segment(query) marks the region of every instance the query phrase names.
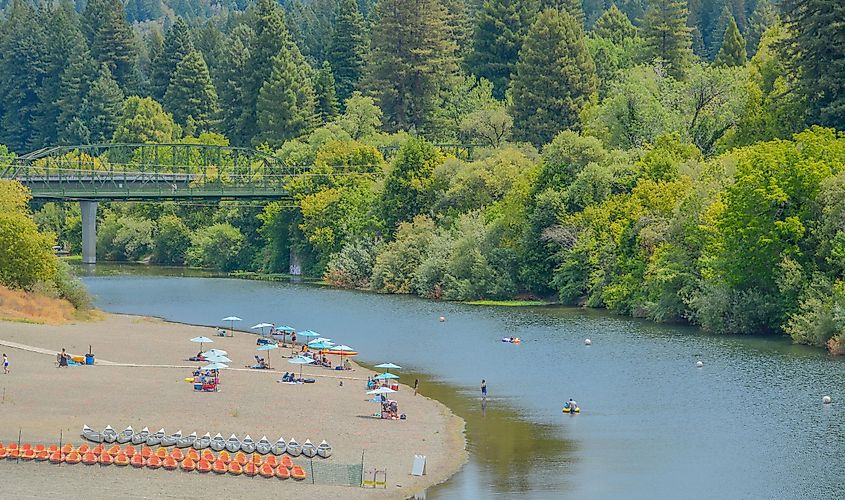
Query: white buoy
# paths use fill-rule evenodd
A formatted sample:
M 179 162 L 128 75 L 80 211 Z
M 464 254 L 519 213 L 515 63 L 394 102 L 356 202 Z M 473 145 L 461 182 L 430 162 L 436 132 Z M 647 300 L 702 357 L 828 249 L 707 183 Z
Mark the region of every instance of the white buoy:
M 440 316 L 439 319 L 440 322 L 445 322 L 446 318 L 444 316 Z
M 697 361 L 695 366 L 698 368 L 702 368 L 704 366 L 703 362 L 699 360 L 700 361 Z
M 592 344 L 591 339 L 587 338 L 586 340 L 585 338 L 584 344 L 588 346 L 590 346 Z
M 829 404 L 833 401 L 832 400 L 831 396 L 827 395 L 824 395 L 822 399 L 823 404 Z

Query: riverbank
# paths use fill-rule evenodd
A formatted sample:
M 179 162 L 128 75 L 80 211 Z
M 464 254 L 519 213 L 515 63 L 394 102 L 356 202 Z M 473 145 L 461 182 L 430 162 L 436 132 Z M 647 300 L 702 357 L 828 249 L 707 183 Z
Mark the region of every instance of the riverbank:
M 196 393 L 183 380 L 197 364 L 185 361 L 199 349 L 187 339 L 215 333 L 211 328 L 171 323 L 152 318 L 107 314 L 102 321 L 47 325 L 0 322 L 0 350 L 9 354 L 12 374 L 0 377 L 4 393 L 0 408 L 0 441 L 16 440 L 20 428 L 24 442 L 58 442 L 60 432 L 68 439 L 79 442 L 78 433 L 84 423 L 98 430 L 108 425 L 121 429 L 125 427 L 191 431 L 268 437 L 329 442 L 336 450 L 327 463 L 360 465 L 363 453 L 365 469 L 387 469 L 387 490 L 274 481 L 246 484 L 247 478 L 212 478 L 188 474 L 171 474 L 158 471 L 125 471 L 0 462 L 0 477 L 6 494 L 23 497 L 70 491 L 99 496 L 112 495 L 194 497 L 197 489 L 213 487 L 218 494 L 242 495 L 245 488 L 260 488 L 273 496 L 316 495 L 331 498 L 406 497 L 451 477 L 466 460 L 462 420 L 439 402 L 413 394 L 413 390 L 404 385 L 395 398 L 408 421 L 385 421 L 371 417 L 377 406 L 367 402 L 364 387 L 368 372 L 354 364 L 352 371 L 337 372 L 306 365 L 302 375 L 318 379 L 315 384 L 291 385 L 276 383 L 283 372 L 295 368 L 281 357 L 291 355 L 287 348 L 269 352 L 269 361 L 278 371 L 235 370 L 253 361 L 256 336 L 238 332 L 232 338 L 216 338 L 212 347 L 228 350 L 232 369 L 221 372 L 221 393 Z M 55 356 L 11 345 L 31 346 L 52 352 L 65 348 L 73 354 L 83 354 L 91 345 L 99 363 L 93 367 L 55 368 Z M 416 477 L 410 475 L 414 454 L 427 455 L 426 476 Z

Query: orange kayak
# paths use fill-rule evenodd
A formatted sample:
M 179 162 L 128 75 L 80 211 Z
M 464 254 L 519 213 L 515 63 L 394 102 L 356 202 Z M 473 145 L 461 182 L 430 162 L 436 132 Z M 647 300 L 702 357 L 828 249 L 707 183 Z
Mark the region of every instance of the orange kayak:
M 84 443 L 77 448 L 77 452 L 81 454 L 84 454 L 90 451 L 91 447 Z
M 178 467 L 178 463 L 177 462 L 173 457 L 169 456 L 162 461 L 162 467 L 167 470 L 174 470 Z
M 297 480 L 304 480 L 306 477 L 305 471 L 299 466 L 294 466 L 291 471 L 291 477 L 292 477 Z
M 45 451 L 46 449 L 45 445 L 41 444 L 36 444 L 33 448 L 36 453 L 38 453 L 42 451 Z
M 162 465 L 162 459 L 155 455 L 152 456 L 147 459 L 146 467 L 153 469 L 157 469 L 161 467 Z
M 213 472 L 217 473 L 218 474 L 223 474 L 227 472 L 228 470 L 227 466 L 222 461 L 218 460 L 216 460 L 213 465 L 212 468 Z
M 155 451 L 155 454 L 158 458 L 163 459 L 167 457 L 168 456 L 168 452 L 166 448 L 160 447 Z
M 195 461 L 189 457 L 187 457 L 181 462 L 180 466 L 183 471 L 190 472 L 196 469 Z
M 228 464 L 228 472 L 234 475 L 241 475 L 243 471 L 243 469 L 241 465 L 236 462 L 232 462 Z
M 264 463 L 274 468 L 279 465 L 278 459 L 273 455 L 268 455 L 266 458 Z
M 290 471 L 284 465 L 280 465 L 276 467 L 275 472 L 276 477 L 280 479 L 289 479 L 290 477 Z
M 206 460 L 210 462 L 214 462 L 216 459 L 213 452 L 209 450 L 205 449 L 207 450 L 203 450 L 202 455 L 201 454 L 202 459 Z
M 113 457 L 108 453 L 104 451 L 99 454 L 98 460 L 101 466 L 113 465 L 114 461 Z
M 293 467 L 293 463 L 291 458 L 287 455 L 283 455 L 281 459 L 281 463 L 285 468 L 289 469 Z
M 49 458 L 49 461 L 54 464 L 58 464 L 64 461 L 65 459 L 64 455 L 59 451 L 52 452 Z
M 78 451 L 72 451 L 66 455 L 65 462 L 69 464 L 77 464 L 81 461 L 81 457 Z
M 251 461 L 257 466 L 260 466 L 263 462 L 263 456 L 257 453 L 253 453 Z
M 257 467 L 254 463 L 250 462 L 247 463 L 247 464 L 243 466 L 243 470 L 245 475 L 249 476 L 253 476 L 257 475 L 258 472 Z
M 127 455 L 123 453 L 119 453 L 114 457 L 114 461 L 115 465 L 122 466 L 128 466 L 130 461 Z
M 259 473 L 262 477 L 269 478 L 273 477 L 274 475 L 274 467 L 267 463 L 263 463 L 259 468 Z
M 104 450 L 104 448 L 102 444 L 99 444 L 94 447 L 94 448 L 90 450 L 90 452 L 96 455 L 97 455 L 101 454 Z
M 24 449 L 20 454 L 20 458 L 23 460 L 33 460 L 35 457 L 35 453 L 34 449 L 30 448 L 26 449 Z
M 202 459 L 200 461 L 199 459 L 196 469 L 201 473 L 206 473 L 210 472 L 212 467 L 208 460 Z
M 132 457 L 130 462 L 133 467 L 140 468 L 145 466 L 146 464 L 146 459 L 144 459 L 141 455 L 137 454 Z
M 73 445 L 69 443 L 64 445 L 63 445 L 61 449 L 61 452 L 67 455 L 73 451 L 75 451 Z
M 153 451 L 150 447 L 146 446 L 143 446 L 141 450 L 140 454 L 143 458 L 147 459 L 153 456 Z
M 50 454 L 51 453 L 46 450 L 41 450 L 36 453 L 35 460 L 40 461 L 45 461 L 49 459 Z
M 123 452 L 126 456 L 130 458 L 134 457 L 137 453 L 136 449 L 134 446 L 130 445 L 124 448 Z
M 237 452 L 234 457 L 232 461 L 239 463 L 240 465 L 244 465 L 247 463 L 247 459 L 246 455 L 242 452 Z
M 225 450 L 223 450 L 219 452 L 219 454 L 218 459 L 222 461 L 227 464 L 231 463 L 231 458 L 229 452 Z
M 185 457 L 181 450 L 177 448 L 175 448 L 171 451 L 170 455 L 175 461 L 180 462 L 185 458 Z
M 121 449 L 119 445 L 113 445 L 108 449 L 107 453 L 111 455 L 113 457 L 120 453 Z

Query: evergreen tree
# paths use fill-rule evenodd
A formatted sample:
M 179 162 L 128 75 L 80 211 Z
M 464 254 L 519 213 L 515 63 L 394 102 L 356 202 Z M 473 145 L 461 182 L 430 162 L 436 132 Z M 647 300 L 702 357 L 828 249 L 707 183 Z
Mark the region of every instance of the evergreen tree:
M 798 71 L 802 93 L 809 99 L 812 119 L 820 124 L 841 130 L 845 129 L 845 47 L 845 4 L 840 0 L 783 0 L 781 5 L 787 25 L 793 37 L 784 45 L 790 56 L 792 68 Z
M 748 56 L 753 57 L 756 53 L 763 35 L 769 28 L 779 23 L 779 16 L 777 8 L 768 0 L 758 0 L 749 20 L 749 26 L 746 35 Z
M 239 146 L 244 146 L 249 144 L 255 129 L 253 124 L 255 110 L 249 106 L 252 101 L 249 95 L 252 75 L 249 74 L 249 66 L 251 61 L 250 48 L 254 42 L 255 32 L 245 24 L 241 24 L 234 29 L 228 39 L 220 79 L 220 99 L 222 103 L 222 130 L 232 143 Z
M 218 107 L 217 94 L 211 80 L 208 68 L 201 54 L 195 50 L 191 50 L 177 65 L 164 97 L 164 105 L 173 115 L 174 120 L 183 127 L 187 126 L 190 120 L 193 126 L 192 132 L 198 133 L 209 130 L 215 122 Z
M 457 46 L 457 54 L 465 54 L 472 42 L 473 28 L 473 21 L 470 15 L 467 0 L 440 0 L 446 10 L 447 14 L 447 22 L 451 31 L 451 37 L 455 42 Z
M 719 15 L 711 29 L 711 34 L 706 39 L 706 44 L 705 51 L 707 59 L 713 61 L 723 45 L 725 36 L 731 21 L 734 19 L 728 6 L 726 5 L 722 7 Z
M 258 135 L 253 139 L 253 143 L 265 143 L 277 146 L 285 141 L 299 136 L 311 130 L 315 123 L 315 95 L 309 73 L 310 69 L 293 44 L 290 49 L 284 47 L 273 60 L 272 73 L 259 92 L 256 111 L 258 123 Z
M 614 4 L 598 18 L 593 26 L 592 32 L 596 35 L 609 40 L 616 44 L 620 44 L 627 39 L 635 37 L 637 33 L 636 29 L 625 14 Z
M 332 36 L 328 53 L 328 60 L 334 73 L 338 98 L 343 101 L 350 97 L 360 81 L 364 67 L 364 54 L 366 50 L 366 44 L 364 20 L 359 11 L 356 0 L 341 0 L 334 32 Z
M 91 54 L 98 63 L 106 65 L 116 81 L 124 92 L 131 92 L 136 91 L 139 84 L 138 66 L 138 55 L 134 35 L 125 17 L 124 5 L 122 0 L 89 0 L 85 8 L 83 16 L 83 24 L 86 28 Z
M 97 65 L 88 51 L 85 43 L 73 47 L 67 65 L 61 75 L 61 94 L 57 102 L 59 113 L 57 118 L 58 140 L 59 144 L 84 144 L 90 142 L 90 129 L 79 116 L 83 101 L 88 94 L 90 85 L 98 74 Z
M 676 78 L 682 79 L 685 75 L 692 55 L 691 46 L 691 29 L 686 25 L 687 13 L 685 2 L 678 0 L 652 0 L 649 8 L 642 23 L 641 30 L 649 57 L 666 66 L 669 74 Z
M 92 82 L 88 91 L 82 102 L 79 114 L 80 119 L 88 131 L 88 139 L 93 143 L 105 143 L 111 140 L 116 128 L 118 118 L 122 110 L 124 95 L 117 83 L 112 77 L 107 66 L 103 65 L 96 80 Z
M 316 74 L 314 85 L 316 96 L 316 111 L 319 122 L 326 123 L 336 117 L 339 112 L 339 105 L 335 89 L 335 83 L 331 66 L 328 61 L 324 61 L 322 68 Z
M 404 0 L 379 0 L 375 8 L 376 22 L 372 29 L 371 47 L 368 64 L 368 89 L 377 99 L 386 119 L 386 126 L 392 130 L 413 129 L 424 131 L 430 120 L 435 107 L 435 100 L 447 76 L 457 71 L 456 48 L 448 23 L 446 10 L 438 0 L 420 0 L 410 3 Z
M 579 23 L 583 29 L 585 21 L 585 14 L 581 0 L 540 0 L 540 10 L 550 9 L 555 9 L 562 13 L 566 13 L 574 17 Z
M 548 143 L 559 130 L 578 127 L 578 115 L 598 86 L 595 65 L 585 45 L 583 31 L 575 18 L 554 9 L 548 9 L 539 15 L 529 31 L 522 48 L 511 88 L 513 103 L 514 137 L 539 145 Z
M 178 65 L 194 48 L 189 29 L 186 23 L 180 16 L 166 33 L 162 49 L 151 62 L 150 88 L 152 97 L 161 102 Z
M 493 83 L 495 95 L 499 99 L 503 98 L 519 55 L 523 40 L 535 16 L 538 6 L 538 0 L 484 0 L 476 18 L 474 35 L 471 52 L 467 55 L 466 64 L 472 73 Z
M 732 67 L 745 65 L 747 58 L 746 47 L 746 43 L 739 31 L 738 26 L 732 17 L 725 34 L 723 44 L 714 62 L 715 65 Z

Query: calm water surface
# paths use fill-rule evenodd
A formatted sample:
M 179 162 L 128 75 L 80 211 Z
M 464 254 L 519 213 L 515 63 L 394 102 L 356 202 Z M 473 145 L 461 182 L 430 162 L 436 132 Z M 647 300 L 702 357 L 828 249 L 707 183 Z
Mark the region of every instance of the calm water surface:
M 423 392 L 444 402 L 466 420 L 471 461 L 451 481 L 427 491 L 428 498 L 752 498 L 845 498 L 845 427 L 845 395 L 841 389 L 843 364 L 819 350 L 794 346 L 783 340 L 704 336 L 692 328 L 664 326 L 588 311 L 556 307 L 516 308 L 470 306 L 323 288 L 310 285 L 171 275 L 180 271 L 101 266 L 84 278 L 99 307 L 107 311 L 151 315 L 187 323 L 220 325 L 219 319 L 232 314 L 243 318 L 242 328 L 264 321 L 313 330 L 359 349 L 363 363 L 391 361 L 403 366 L 404 383 L 420 377 Z M 577 416 L 561 415 L 560 404 L 571 396 L 580 402 L 584 412 Z M 478 394 L 481 378 L 488 381 L 490 399 L 483 408 Z M 516 346 L 499 342 L 502 335 L 520 336 L 524 344 Z M 824 393 L 833 396 L 833 405 L 821 405 Z M 706 364 L 701 370 L 693 366 L 699 358 Z M 592 338 L 593 346 L 585 347 L 583 339 Z

